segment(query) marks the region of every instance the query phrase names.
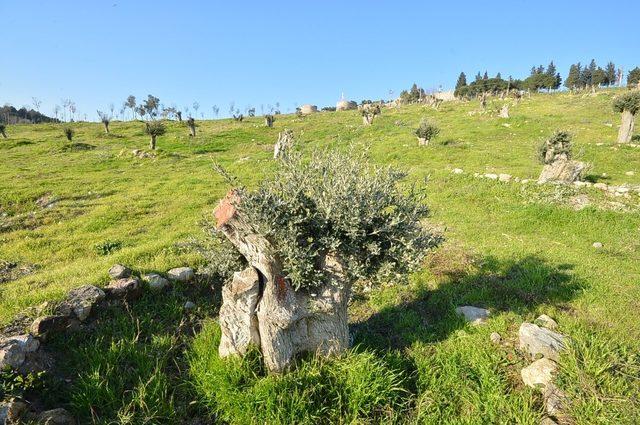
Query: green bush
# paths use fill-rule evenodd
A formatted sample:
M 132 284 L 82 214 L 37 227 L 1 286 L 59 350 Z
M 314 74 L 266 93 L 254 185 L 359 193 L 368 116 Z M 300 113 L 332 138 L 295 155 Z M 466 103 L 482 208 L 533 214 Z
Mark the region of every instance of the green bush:
M 440 130 L 435 123 L 430 122 L 427 118 L 423 118 L 420 123 L 418 128 L 415 132 L 416 136 L 427 140 L 431 140 L 439 134 Z
M 71 142 L 75 133 L 72 127 L 65 127 L 63 130 L 65 136 L 68 141 Z
M 631 91 L 618 96 L 614 98 L 613 103 L 613 107 L 614 111 L 621 113 L 625 110 L 631 112 L 632 115 L 635 115 L 640 109 L 640 91 Z
M 195 338 L 190 356 L 190 370 L 199 399 L 219 420 L 233 424 L 286 424 L 347 423 L 392 423 L 407 414 L 409 395 L 407 389 L 407 380 L 403 373 L 391 367 L 386 361 L 370 352 L 351 351 L 340 357 L 329 359 L 314 357 L 299 361 L 297 367 L 285 375 L 265 375 L 258 350 L 252 351 L 242 359 L 234 357 L 221 359 L 214 348 L 219 345 L 220 331 L 218 324 L 211 322 L 206 322 L 200 334 Z
M 147 122 L 145 126 L 145 133 L 151 136 L 160 136 L 165 134 L 166 132 L 166 126 L 160 121 L 150 121 L 152 122 Z

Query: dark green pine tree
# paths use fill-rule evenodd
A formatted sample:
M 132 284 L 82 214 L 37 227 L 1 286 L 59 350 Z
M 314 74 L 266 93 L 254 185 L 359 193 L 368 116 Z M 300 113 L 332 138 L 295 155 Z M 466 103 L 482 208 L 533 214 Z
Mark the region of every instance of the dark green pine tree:
M 539 66 L 536 71 L 536 74 L 542 74 L 546 71 L 545 70 L 543 65 L 539 65 Z
M 605 72 L 606 74 L 606 85 L 610 86 L 615 85 L 617 78 L 616 68 L 614 63 L 610 61 L 606 66 Z
M 536 75 L 537 71 L 537 69 L 534 65 L 531 69 L 530 74 L 531 76 Z
M 480 72 L 478 70 L 478 72 L 475 78 L 475 81 L 479 81 L 482 80 L 482 76 Z
M 460 89 L 462 87 L 467 86 L 467 82 L 465 73 L 463 72 L 461 72 L 458 78 L 456 83 L 455 88 L 456 91 Z
M 545 74 L 545 87 L 549 90 L 556 90 L 559 86 L 558 75 L 557 70 L 555 65 L 552 60 L 547 67 Z
M 638 67 L 637 67 L 629 71 L 627 79 L 627 86 L 629 87 L 633 87 L 637 86 L 640 82 L 640 68 Z
M 489 79 L 488 74 L 488 73 L 486 70 L 485 72 L 482 79 L 484 80 L 488 80 Z
M 502 73 L 498 72 L 495 78 L 499 80 L 502 80 L 501 74 Z
M 580 63 L 571 65 L 567 78 L 564 84 L 567 88 L 572 89 L 579 87 L 581 71 L 581 67 Z

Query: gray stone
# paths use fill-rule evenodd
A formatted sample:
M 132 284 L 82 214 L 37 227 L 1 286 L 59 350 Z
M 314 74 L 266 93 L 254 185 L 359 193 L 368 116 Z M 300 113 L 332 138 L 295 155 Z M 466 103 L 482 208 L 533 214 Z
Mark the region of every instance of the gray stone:
M 490 339 L 492 343 L 497 344 L 499 344 L 502 340 L 502 338 L 500 334 L 496 332 L 492 332 L 490 335 Z
M 552 383 L 548 384 L 543 391 L 543 396 L 545 404 L 545 409 L 548 415 L 553 416 L 559 416 L 563 410 L 566 398 L 566 395 Z
M 184 309 L 188 311 L 195 309 L 196 305 L 196 304 L 190 301 L 187 301 L 184 305 Z
M 539 355 L 553 360 L 557 360 L 561 350 L 565 348 L 565 343 L 566 337 L 560 334 L 545 328 L 542 328 L 534 324 L 525 322 L 520 326 L 519 333 L 519 343 L 520 349 L 526 352 L 534 358 Z
M 509 182 L 512 178 L 512 176 L 508 174 L 502 173 L 500 174 L 499 175 L 499 181 L 504 182 Z
M 154 290 L 158 290 L 158 291 L 163 289 L 169 285 L 169 281 L 165 278 L 158 274 L 154 273 L 151 273 L 144 275 L 143 279 L 148 283 L 150 289 Z
M 592 246 L 594 247 L 592 248 L 599 249 L 603 248 L 603 244 L 600 242 L 594 242 Z
M 192 268 L 186 267 L 178 267 L 180 268 L 175 268 L 168 271 L 167 274 L 168 278 L 175 281 L 186 282 L 193 280 L 194 276 L 194 272 Z
M 62 408 L 57 408 L 40 413 L 37 418 L 37 423 L 45 425 L 73 425 L 76 423 L 74 418 L 69 412 Z
M 142 288 L 137 278 L 124 278 L 122 279 L 114 280 L 109 283 L 105 289 L 106 292 L 111 296 L 117 298 L 121 298 L 134 299 L 138 297 L 142 294 Z
M 540 425 L 557 425 L 557 422 L 552 419 L 548 417 L 545 418 L 544 417 L 540 423 Z
M 608 185 L 605 183 L 596 183 L 592 186 L 595 188 L 603 190 L 607 190 L 608 189 Z
M 20 367 L 24 363 L 27 353 L 35 352 L 39 348 L 40 342 L 29 334 L 25 334 L 7 338 L 0 340 L 0 369 L 9 366 L 15 369 Z
M 21 401 L 9 400 L 11 401 L 0 402 L 0 425 L 18 423 L 23 412 L 27 410 L 27 405 Z
M 464 170 L 459 168 L 455 168 L 451 171 L 455 174 L 463 174 L 464 172 Z
M 553 319 L 549 316 L 545 314 L 541 314 L 534 322 L 534 323 L 540 326 L 544 327 L 548 329 L 555 330 L 558 328 L 558 323 Z
M 528 386 L 534 388 L 540 387 L 545 388 L 550 384 L 557 369 L 557 365 L 554 361 L 547 358 L 543 358 L 538 360 L 537 360 L 530 365 L 521 370 L 521 376 L 524 383 Z
M 456 313 L 460 315 L 464 316 L 467 322 L 474 324 L 480 324 L 486 321 L 490 313 L 487 309 L 480 308 L 472 306 L 464 306 L 456 308 Z
M 489 179 L 496 180 L 500 177 L 496 174 L 492 173 L 487 173 L 483 175 L 485 176 L 484 177 Z
M 105 293 L 100 289 L 91 285 L 86 285 L 70 291 L 64 303 L 71 309 L 79 320 L 83 321 L 87 319 L 93 307 L 105 298 Z
M 111 278 L 114 279 L 120 279 L 130 277 L 132 273 L 132 271 L 128 268 L 120 264 L 115 264 L 110 268 L 108 273 Z
M 538 183 L 554 182 L 563 183 L 572 183 L 580 179 L 581 176 L 586 167 L 585 163 L 577 161 L 562 159 L 558 159 L 553 162 L 545 165 L 538 180 Z
M 30 329 L 32 334 L 36 336 L 40 336 L 46 334 L 50 332 L 60 332 L 65 330 L 69 322 L 68 316 L 60 315 L 50 315 L 48 316 L 43 316 L 36 319 L 32 324 Z

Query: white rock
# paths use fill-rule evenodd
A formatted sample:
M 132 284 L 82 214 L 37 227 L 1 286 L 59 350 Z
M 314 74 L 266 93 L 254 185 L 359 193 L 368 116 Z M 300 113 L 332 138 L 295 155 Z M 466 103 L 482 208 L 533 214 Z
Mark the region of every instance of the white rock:
M 484 177 L 489 179 L 496 180 L 498 179 L 498 175 L 496 174 L 490 173 L 486 173 L 485 172 Z
M 538 355 L 554 360 L 558 359 L 559 353 L 565 346 L 566 337 L 549 329 L 543 328 L 531 323 L 524 322 L 520 327 L 519 332 L 519 343 L 520 349 L 527 352 L 530 356 L 535 358 Z
M 110 268 L 108 272 L 109 276 L 113 279 L 119 279 L 126 278 L 131 276 L 131 270 L 124 266 L 120 264 L 115 264 Z
M 526 184 L 530 182 L 530 179 L 522 179 L 521 182 L 521 184 Z
M 500 174 L 499 175 L 499 181 L 504 182 L 509 182 L 512 178 L 512 176 L 508 174 L 502 173 Z
M 557 369 L 557 365 L 553 360 L 546 358 L 538 359 L 530 365 L 521 370 L 521 376 L 525 384 L 530 387 L 535 388 L 540 387 L 545 388 L 550 384 Z
M 633 176 L 635 174 L 634 171 L 628 171 L 624 173 L 626 174 L 625 175 L 629 176 Z
M 545 388 L 543 392 L 543 396 L 545 403 L 545 409 L 547 413 L 552 416 L 559 416 L 559 415 L 563 409 L 564 401 L 566 399 L 566 395 L 552 383 L 549 383 Z
M 603 248 L 603 244 L 600 242 L 594 242 L 592 246 L 594 247 L 592 248 L 599 249 Z
M 490 335 L 490 341 L 495 344 L 497 344 L 501 342 L 502 340 L 502 338 L 500 334 L 496 332 L 492 332 Z
M 549 316 L 545 314 L 541 314 L 534 322 L 536 324 L 552 330 L 556 330 L 558 326 L 557 322 Z
M 455 309 L 456 313 L 463 316 L 466 320 L 474 325 L 484 323 L 491 313 L 486 309 L 476 307 L 472 306 L 462 306 Z
M 40 344 L 38 340 L 29 334 L 25 334 L 7 338 L 0 340 L 0 370 L 8 366 L 15 368 L 21 367 L 25 360 L 26 354 L 37 350 Z
M 596 183 L 592 186 L 598 189 L 605 190 L 609 189 L 608 188 L 608 185 L 604 183 Z
M 462 169 L 458 168 L 455 168 L 451 171 L 455 174 L 462 174 L 464 171 Z
M 161 290 L 169 285 L 169 281 L 165 278 L 158 274 L 154 273 L 144 274 L 143 278 L 149 285 L 150 289 L 155 290 Z
M 194 277 L 194 272 L 192 268 L 188 267 L 178 267 L 180 268 L 175 268 L 168 271 L 167 274 L 168 278 L 171 280 L 183 282 L 187 282 L 191 281 Z

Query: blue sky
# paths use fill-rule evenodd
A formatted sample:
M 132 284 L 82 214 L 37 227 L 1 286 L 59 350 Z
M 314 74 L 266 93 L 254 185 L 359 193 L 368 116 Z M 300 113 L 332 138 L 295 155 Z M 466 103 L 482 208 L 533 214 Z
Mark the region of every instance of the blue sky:
M 2 55 L 0 59 L 0 104 L 30 105 L 32 96 L 42 99 L 42 111 L 49 114 L 64 97 L 74 100 L 80 113 L 96 120 L 96 109 L 106 110 L 111 102 L 118 108 L 130 93 L 141 99 L 150 93 L 160 98 L 162 103 L 182 108 L 198 100 L 204 113 L 211 116 L 211 106 L 218 105 L 225 115 L 232 100 L 240 108 L 280 103 L 283 112 L 294 108 L 294 104 L 334 105 L 341 93 L 353 100 L 387 98 L 391 89 L 396 95 L 415 81 L 425 88 L 451 88 L 461 70 L 471 79 L 478 70 L 524 78 L 532 66 L 554 60 L 564 77 L 573 61 L 589 62 L 593 57 L 602 66 L 610 59 L 627 71 L 640 64 L 639 1 L 623 0 L 609 3 L 586 1 L 440 1 L 269 1 L 192 1 L 58 0 L 20 1 L 0 0 Z

